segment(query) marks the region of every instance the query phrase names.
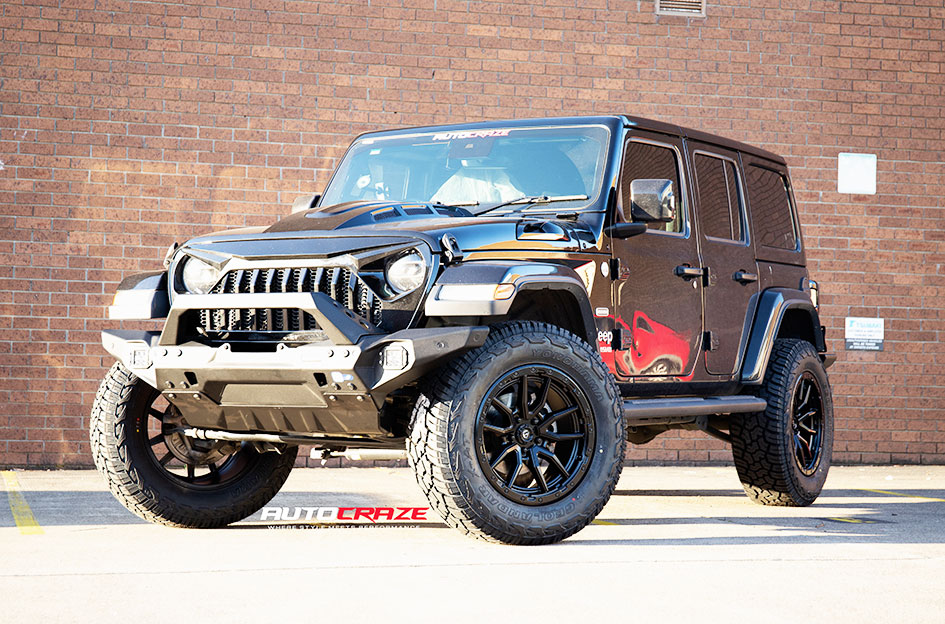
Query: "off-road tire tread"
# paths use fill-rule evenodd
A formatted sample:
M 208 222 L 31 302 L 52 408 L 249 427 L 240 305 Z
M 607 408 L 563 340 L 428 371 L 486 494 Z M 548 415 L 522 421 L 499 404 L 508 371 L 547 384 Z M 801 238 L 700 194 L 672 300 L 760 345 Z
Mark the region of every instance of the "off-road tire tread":
M 412 415 L 407 446 L 409 463 L 413 468 L 418 483 L 431 505 L 447 524 L 472 537 L 493 542 L 536 545 L 553 543 L 565 539 L 585 527 L 600 513 L 617 486 L 626 444 L 624 423 L 617 385 L 597 352 L 587 343 L 572 333 L 553 325 L 532 321 L 502 323 L 492 326 L 489 336 L 483 346 L 462 356 L 423 380 L 420 395 Z M 484 350 L 496 357 L 522 346 L 526 341 L 536 344 L 545 344 L 572 350 L 586 359 L 588 366 L 602 385 L 614 407 L 612 417 L 619 446 L 608 469 L 607 487 L 601 491 L 583 513 L 557 525 L 542 529 L 534 527 L 525 528 L 509 523 L 486 509 L 472 507 L 475 503 L 459 489 L 449 456 L 445 450 L 451 413 L 465 402 L 471 376 L 477 373 L 471 367 Z
M 97 392 L 90 419 L 90 440 L 94 464 L 103 474 L 113 495 L 129 510 L 147 521 L 182 528 L 217 528 L 240 520 L 257 511 L 275 496 L 284 483 L 294 464 L 298 447 L 289 447 L 280 455 L 264 486 L 234 498 L 233 504 L 223 507 L 202 507 L 164 499 L 142 482 L 129 455 L 125 428 L 133 426 L 130 406 L 132 394 L 138 384 L 144 383 L 120 363 L 116 363 L 109 370 Z
M 818 358 L 817 351 L 811 343 L 798 339 L 780 339 L 775 341 L 759 396 L 767 401 L 768 406 L 765 411 L 746 415 L 732 420 L 731 430 L 733 457 L 737 473 L 746 493 L 751 500 L 766 506 L 779 506 L 798 507 L 810 505 L 817 496 L 812 497 L 799 489 L 792 476 L 794 458 L 786 449 L 782 439 L 784 435 L 781 414 L 789 408 L 792 373 L 801 360 L 808 357 Z M 823 390 L 828 395 L 822 398 L 829 401 L 829 388 Z

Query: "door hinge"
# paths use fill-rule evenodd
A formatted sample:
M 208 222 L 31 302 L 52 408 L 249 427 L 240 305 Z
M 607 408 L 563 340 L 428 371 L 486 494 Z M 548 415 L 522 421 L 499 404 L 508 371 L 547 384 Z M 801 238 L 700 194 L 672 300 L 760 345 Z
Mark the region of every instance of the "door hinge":
M 714 351 L 718 350 L 719 346 L 719 340 L 717 336 L 714 332 L 710 331 L 704 331 L 704 347 L 706 351 Z
M 620 258 L 612 258 L 610 261 L 610 272 L 612 280 L 624 280 L 629 278 L 631 274 L 630 267 L 625 263 L 620 260 Z
M 615 349 L 622 351 L 629 351 L 632 347 L 632 334 L 628 329 L 621 327 L 615 327 L 614 332 L 613 345 Z

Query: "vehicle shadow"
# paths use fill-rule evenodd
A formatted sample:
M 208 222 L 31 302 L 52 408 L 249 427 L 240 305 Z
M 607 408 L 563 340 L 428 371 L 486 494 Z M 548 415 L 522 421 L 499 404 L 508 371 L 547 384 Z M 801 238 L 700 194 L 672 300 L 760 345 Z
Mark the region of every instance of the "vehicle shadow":
M 732 504 L 720 510 L 714 502 L 701 517 L 689 515 L 628 518 L 608 518 L 605 513 L 593 523 L 605 527 L 654 527 L 670 525 L 677 527 L 703 527 L 696 530 L 703 535 L 670 537 L 616 537 L 612 539 L 598 532 L 592 539 L 583 532 L 566 541 L 566 545 L 640 545 L 667 546 L 795 544 L 945 544 L 945 490 L 935 489 L 838 489 L 826 490 L 811 507 L 801 508 L 767 507 L 754 504 L 746 498 L 742 490 L 617 490 L 615 496 L 673 500 L 672 506 L 683 512 L 698 509 L 700 498 L 733 498 Z M 705 536 L 707 526 L 725 527 L 725 535 Z M 731 535 L 733 526 L 746 528 L 747 535 Z M 742 507 L 746 513 L 731 514 L 736 507 Z M 692 497 L 692 506 L 680 500 Z

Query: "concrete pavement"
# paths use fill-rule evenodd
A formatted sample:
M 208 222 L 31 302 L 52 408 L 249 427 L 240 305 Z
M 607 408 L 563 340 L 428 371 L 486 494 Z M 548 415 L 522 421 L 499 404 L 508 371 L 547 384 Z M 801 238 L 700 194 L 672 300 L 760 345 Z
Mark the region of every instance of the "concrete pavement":
M 293 619 L 359 621 L 530 621 L 540 619 L 581 622 L 591 619 L 732 622 L 945 622 L 945 467 L 841 467 L 832 469 L 824 494 L 811 508 L 766 508 L 753 504 L 743 495 L 733 468 L 626 467 L 617 492 L 595 523 L 562 544 L 543 547 L 511 547 L 476 542 L 447 527 L 435 516 L 405 526 L 361 521 L 314 528 L 303 522 L 276 524 L 260 521 L 260 514 L 226 529 L 201 531 L 165 528 L 140 521 L 114 500 L 95 471 L 5 471 L 6 500 L 0 500 L 0 622 L 111 621 L 126 617 L 138 622 L 208 619 L 233 622 Z M 408 470 L 376 468 L 296 469 L 272 507 L 427 507 Z

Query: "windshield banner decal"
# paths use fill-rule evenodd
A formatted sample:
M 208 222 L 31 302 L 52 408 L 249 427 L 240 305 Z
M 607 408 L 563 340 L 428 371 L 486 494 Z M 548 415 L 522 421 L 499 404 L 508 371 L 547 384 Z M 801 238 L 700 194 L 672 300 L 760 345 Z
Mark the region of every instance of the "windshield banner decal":
M 493 130 L 477 130 L 453 132 L 448 132 L 438 133 L 433 136 L 432 140 L 437 141 L 447 141 L 457 139 L 482 138 L 504 137 L 509 135 L 511 129 L 497 129 Z

